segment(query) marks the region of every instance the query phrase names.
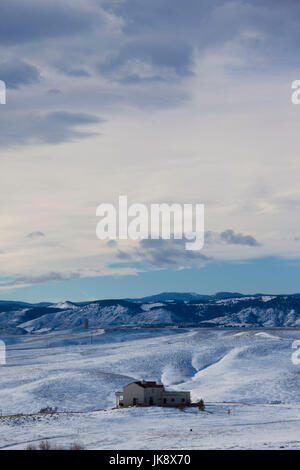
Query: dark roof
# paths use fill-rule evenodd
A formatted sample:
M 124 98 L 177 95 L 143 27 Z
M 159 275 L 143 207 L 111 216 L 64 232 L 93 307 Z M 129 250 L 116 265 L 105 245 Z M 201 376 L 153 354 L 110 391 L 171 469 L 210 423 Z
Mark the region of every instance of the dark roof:
M 163 385 L 158 384 L 154 381 L 138 381 L 134 383 L 144 388 L 164 388 Z

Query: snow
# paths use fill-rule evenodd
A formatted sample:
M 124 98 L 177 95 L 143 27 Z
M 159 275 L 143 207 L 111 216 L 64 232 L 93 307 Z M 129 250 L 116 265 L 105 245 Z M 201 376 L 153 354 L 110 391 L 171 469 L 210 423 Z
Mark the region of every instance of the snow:
M 296 327 L 300 324 L 300 320 L 294 308 L 287 312 L 273 308 L 268 308 L 264 309 L 256 307 L 249 307 L 243 308 L 240 311 L 223 316 L 214 318 L 209 321 L 205 321 L 205 323 L 217 326 L 245 327 L 258 326 L 264 326 L 268 328 L 283 326 L 290 327 Z
M 275 296 L 262 296 L 261 299 L 263 302 L 267 302 L 277 297 Z
M 280 338 L 279 337 L 272 334 L 271 334 L 264 332 L 259 332 L 254 335 L 262 338 L 276 339 Z
M 148 311 L 154 308 L 161 307 L 165 306 L 164 305 L 164 304 L 160 302 L 155 302 L 157 303 L 147 303 L 142 305 L 141 308 L 146 311 Z
M 91 328 L 102 328 L 130 326 L 143 327 L 153 325 L 167 326 L 186 325 L 224 327 L 300 327 L 300 295 L 288 296 L 255 296 L 228 298 L 212 298 L 193 301 L 189 300 L 158 301 L 152 302 L 141 301 L 109 300 L 95 301 L 77 305 L 67 301 L 49 305 L 32 305 L 28 308 L 14 303 L 10 303 L 0 306 L 0 331 L 1 335 L 15 333 L 15 334 L 38 333 L 71 329 L 80 329 L 85 321 Z
M 245 302 L 251 300 L 255 300 L 255 297 L 251 296 L 244 296 L 246 297 L 228 298 L 227 298 L 215 300 L 215 303 L 220 305 L 224 305 L 237 304 L 240 302 Z
M 300 339 L 300 330 L 269 329 L 237 331 L 233 329 L 167 328 L 117 329 L 96 329 L 76 331 L 68 330 L 50 333 L 3 337 L 7 345 L 7 364 L 0 367 L 0 407 L 3 415 L 35 413 L 34 416 L 9 417 L 0 419 L 0 448 L 25 448 L 28 443 L 47 438 L 60 445 L 66 445 L 78 440 L 90 449 L 126 449 L 237 448 L 300 448 L 300 368 L 291 361 L 293 340 Z M 114 392 L 136 379 L 156 380 L 173 390 L 190 390 L 194 401 L 203 398 L 208 407 L 206 413 L 192 407 L 184 411 L 154 407 L 114 410 L 115 400 Z M 36 413 L 44 406 L 58 407 L 60 414 L 42 416 Z
M 70 303 L 72 302 L 64 301 L 66 302 L 60 302 L 56 304 L 50 305 L 49 308 L 53 308 L 68 309 L 73 309 L 75 310 L 79 308 L 79 307 L 74 304 Z
M 300 406 L 296 405 L 292 407 L 285 405 L 258 405 L 248 406 L 241 404 L 208 404 L 205 412 L 201 412 L 197 409 L 188 409 L 184 412 L 174 409 L 158 408 L 154 407 L 147 409 L 132 408 L 120 410 L 100 411 L 77 414 L 71 414 L 37 417 L 0 419 L 2 434 L 0 449 L 24 449 L 29 443 L 38 445 L 40 441 L 47 439 L 54 445 L 67 446 L 74 442 L 79 442 L 87 449 L 234 449 L 300 449 L 299 427 L 300 421 Z M 228 409 L 232 411 L 228 416 Z

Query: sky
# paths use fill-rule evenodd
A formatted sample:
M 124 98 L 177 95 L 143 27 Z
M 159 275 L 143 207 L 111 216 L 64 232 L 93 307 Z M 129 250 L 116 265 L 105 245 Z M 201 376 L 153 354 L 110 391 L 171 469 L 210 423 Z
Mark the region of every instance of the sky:
M 202 293 L 222 291 L 281 293 L 300 292 L 300 232 L 299 145 L 300 107 L 292 103 L 292 82 L 300 78 L 300 3 L 296 0 L 132 0 L 1 0 L 1 13 L 4 20 L 0 28 L 0 79 L 7 84 L 7 103 L 0 106 L 0 299 L 35 301 L 79 300 L 142 296 L 164 291 L 192 291 Z M 96 236 L 96 208 L 103 203 L 117 204 L 120 195 L 127 195 L 129 203 L 205 204 L 205 243 L 203 249 L 196 252 L 185 251 L 183 240 L 99 240 Z

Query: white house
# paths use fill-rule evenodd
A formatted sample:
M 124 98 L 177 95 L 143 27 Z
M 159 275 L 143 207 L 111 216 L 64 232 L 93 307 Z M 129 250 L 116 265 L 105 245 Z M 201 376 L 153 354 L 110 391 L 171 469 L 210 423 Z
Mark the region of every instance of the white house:
M 128 384 L 124 387 L 122 392 L 116 392 L 116 407 L 126 407 L 139 405 L 142 406 L 149 406 L 153 405 L 162 406 L 176 406 L 185 405 L 189 406 L 191 404 L 190 397 L 190 392 L 186 391 L 165 391 L 164 386 L 152 381 L 146 381 L 142 380 Z

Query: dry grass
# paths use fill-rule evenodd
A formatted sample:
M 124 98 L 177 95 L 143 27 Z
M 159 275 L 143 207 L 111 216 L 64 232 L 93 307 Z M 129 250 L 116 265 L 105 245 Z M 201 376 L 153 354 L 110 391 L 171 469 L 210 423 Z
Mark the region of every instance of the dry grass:
M 51 445 L 48 440 L 44 440 L 46 441 L 41 441 L 39 445 L 39 449 L 42 450 L 49 450 L 51 449 Z
M 80 450 L 84 450 L 84 446 L 78 442 L 75 442 L 71 444 L 67 447 L 65 448 L 56 444 L 51 444 L 48 440 L 44 440 L 39 443 L 38 447 L 37 447 L 33 444 L 28 444 L 27 448 L 25 449 L 31 451 L 40 450 L 44 450 L 48 451 L 53 450 L 73 450 L 75 451 Z
M 69 448 L 69 450 L 84 450 L 84 446 L 81 444 L 77 442 L 76 442 L 72 444 L 71 445 Z
M 32 451 L 37 449 L 36 448 L 33 444 L 32 444 L 28 444 L 27 448 L 26 446 L 26 450 Z

